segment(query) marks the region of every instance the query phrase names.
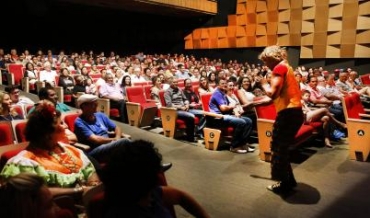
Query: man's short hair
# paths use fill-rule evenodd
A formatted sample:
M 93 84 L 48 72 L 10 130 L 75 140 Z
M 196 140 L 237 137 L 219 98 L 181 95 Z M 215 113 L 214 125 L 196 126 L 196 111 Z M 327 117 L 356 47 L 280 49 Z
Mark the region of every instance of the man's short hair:
M 44 87 L 40 89 L 38 93 L 38 96 L 40 100 L 48 99 L 49 95 L 48 91 L 50 90 L 54 90 L 54 88 L 52 87 Z
M 20 86 L 18 85 L 12 85 L 5 87 L 5 89 L 3 90 L 6 90 L 4 91 L 10 94 L 11 93 L 15 90 L 18 89 L 20 89 Z

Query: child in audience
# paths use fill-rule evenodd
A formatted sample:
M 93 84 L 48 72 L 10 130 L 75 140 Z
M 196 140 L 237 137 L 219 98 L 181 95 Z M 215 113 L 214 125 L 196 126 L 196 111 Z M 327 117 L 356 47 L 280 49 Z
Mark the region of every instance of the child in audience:
M 332 124 L 337 127 L 342 128 L 347 128 L 346 124 L 339 121 L 331 114 L 327 108 L 318 108 L 312 109 L 310 106 L 311 103 L 309 102 L 310 96 L 310 91 L 306 90 L 305 89 L 302 93 L 302 108 L 303 112 L 305 115 L 305 122 L 309 123 L 310 122 L 314 122 L 319 121 L 323 122 L 324 137 L 325 145 L 325 146 L 329 148 L 333 148 L 330 141 L 330 125 L 328 124 Z
M 90 79 L 86 79 L 86 92 L 84 93 L 89 94 L 91 94 L 96 95 L 97 93 L 96 85 L 93 83 L 92 79 L 88 78 Z

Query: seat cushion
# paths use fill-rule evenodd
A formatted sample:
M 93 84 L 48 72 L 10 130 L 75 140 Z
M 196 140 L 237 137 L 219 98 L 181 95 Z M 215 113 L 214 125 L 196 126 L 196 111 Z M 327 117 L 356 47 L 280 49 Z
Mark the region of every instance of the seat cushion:
M 295 137 L 296 141 L 296 144 L 298 144 L 303 141 L 305 141 L 312 136 L 312 135 L 314 128 L 310 125 L 302 125 L 298 132 L 297 133 Z
M 119 110 L 114 108 L 112 109 L 110 109 L 110 117 L 120 117 Z

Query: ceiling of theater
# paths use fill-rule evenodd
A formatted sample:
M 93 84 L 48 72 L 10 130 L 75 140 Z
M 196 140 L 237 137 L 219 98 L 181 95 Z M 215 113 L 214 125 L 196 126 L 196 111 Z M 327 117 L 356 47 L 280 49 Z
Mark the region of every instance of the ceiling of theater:
M 189 17 L 199 17 L 203 16 L 208 15 L 207 13 L 190 9 L 170 6 L 156 4 L 152 4 L 142 0 L 54 0 L 60 3 L 76 4 L 100 7 L 111 8 L 125 11 L 134 12 L 139 12 L 149 14 L 165 15 L 167 16 L 180 17 L 184 18 Z

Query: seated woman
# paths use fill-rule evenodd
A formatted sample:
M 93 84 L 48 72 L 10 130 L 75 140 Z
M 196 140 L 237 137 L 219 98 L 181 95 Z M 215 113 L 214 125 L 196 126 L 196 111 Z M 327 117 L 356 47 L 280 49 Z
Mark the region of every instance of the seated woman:
M 67 68 L 63 68 L 60 70 L 59 83 L 58 81 L 58 86 L 63 87 L 64 93 L 65 94 L 72 94 L 72 92 L 74 85 L 74 80 L 72 76 L 70 76 L 70 73 L 68 69 Z
M 233 115 L 234 115 L 237 117 L 241 117 L 244 113 L 243 106 L 241 105 L 239 100 L 237 96 L 234 94 L 235 90 L 234 82 L 233 82 L 229 80 L 227 83 L 227 91 L 226 96 L 229 102 L 229 106 L 233 106 L 234 107 L 233 111 Z
M 337 127 L 342 128 L 348 128 L 346 124 L 339 121 L 331 114 L 327 108 L 324 108 L 312 109 L 309 107 L 310 91 L 306 90 L 305 89 L 302 93 L 302 109 L 305 116 L 306 117 L 305 122 L 309 123 L 310 122 L 320 121 L 323 122 L 324 136 L 325 146 L 329 148 L 333 148 L 330 141 L 330 129 L 329 123 L 333 124 Z
M 103 172 L 103 181 L 105 188 L 106 213 L 104 217 L 114 218 L 125 217 L 141 217 L 164 218 L 169 218 L 174 216 L 169 212 L 167 206 L 179 205 L 195 217 L 201 218 L 209 216 L 199 203 L 191 196 L 185 192 L 173 187 L 158 185 L 158 175 L 161 170 L 161 165 L 162 157 L 151 142 L 142 140 L 138 140 L 127 146 L 117 146 Z M 117 177 L 117 172 L 123 173 L 124 177 Z
M 34 64 L 33 66 L 32 62 L 28 62 L 26 65 L 26 69 L 24 75 L 24 77 L 27 77 L 30 85 L 34 85 L 38 80 L 38 74 L 37 70 L 34 69 Z
M 162 78 L 159 76 L 155 76 L 153 77 L 152 78 L 152 83 L 153 85 L 151 89 L 150 98 L 155 101 L 156 101 L 157 106 L 160 107 L 161 105 L 161 103 L 159 95 L 160 90 L 162 90 L 161 85 L 162 87 Z
M 0 210 L 0 217 L 25 218 L 23 217 L 34 218 L 70 218 L 74 217 L 71 211 L 58 208 L 53 202 L 52 195 L 47 187 L 43 178 L 31 173 L 22 173 L 10 178 L 4 184 L 0 185 L 0 204 L 2 208 L 8 208 Z
M 122 90 L 122 94 L 124 97 L 125 101 L 127 101 L 127 98 L 126 87 L 131 87 L 132 85 L 131 81 L 131 77 L 129 75 L 125 75 L 127 76 L 124 76 L 120 82 Z
M 207 77 L 201 76 L 199 81 L 200 81 L 199 85 L 198 92 L 200 95 L 204 93 L 211 92 L 215 91 L 213 87 L 209 85 Z
M 251 80 L 250 81 L 249 77 L 246 76 L 244 77 L 240 77 L 238 80 L 238 85 L 239 89 L 237 91 L 238 96 L 241 102 L 244 106 L 245 107 L 251 109 L 247 111 L 249 111 L 253 109 L 249 106 L 253 106 L 253 102 L 255 97 L 257 97 L 252 93 Z M 254 114 L 254 111 L 253 112 Z
M 0 91 L 0 121 L 9 121 L 23 119 L 23 118 L 22 114 L 18 114 L 12 106 L 12 101 L 9 94 L 5 92 Z
M 25 130 L 25 136 L 29 144 L 27 148 L 19 153 L 8 161 L 0 174 L 2 178 L 7 179 L 20 173 L 25 172 L 33 173 L 42 177 L 47 184 L 53 196 L 62 195 L 73 195 L 77 193 L 81 194 L 89 189 L 89 186 L 94 186 L 100 183 L 100 180 L 93 165 L 86 155 L 80 150 L 68 144 L 61 142 L 65 137 L 65 130 L 62 124 L 60 112 L 55 109 L 54 104 L 48 101 L 44 100 L 37 105 L 34 111 L 30 115 Z
M 209 86 L 212 86 L 210 87 L 215 88 L 217 85 L 217 76 L 215 72 L 210 72 L 207 78 L 208 78 L 208 82 Z

